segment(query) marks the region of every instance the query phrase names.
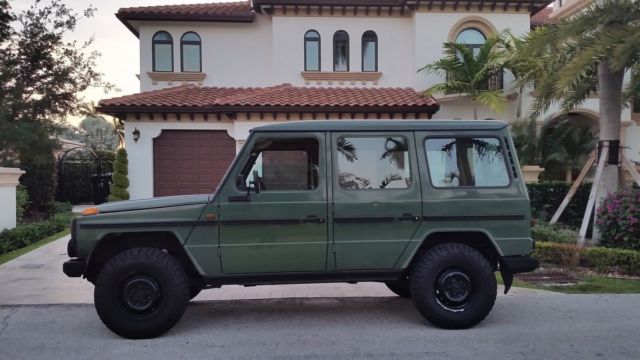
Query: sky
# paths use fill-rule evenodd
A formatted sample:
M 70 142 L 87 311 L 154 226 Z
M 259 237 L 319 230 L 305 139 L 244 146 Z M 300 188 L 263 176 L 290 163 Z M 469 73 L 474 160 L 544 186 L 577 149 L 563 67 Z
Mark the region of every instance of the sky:
M 62 0 L 68 6 L 80 13 L 90 5 L 94 6 L 97 10 L 93 18 L 83 19 L 79 22 L 75 32 L 69 34 L 66 40 L 86 41 L 93 35 L 95 39 L 91 49 L 99 51 L 102 55 L 97 62 L 97 70 L 105 75 L 105 79 L 118 87 L 121 92 L 112 92 L 107 94 L 101 89 L 90 89 L 82 94 L 86 101 L 93 101 L 97 102 L 101 99 L 124 95 L 139 92 L 139 82 L 136 76 L 140 71 L 139 66 L 139 40 L 113 15 L 122 7 L 126 7 L 198 3 L 208 2 L 205 0 Z M 28 8 L 35 0 L 9 0 L 11 7 L 16 11 Z M 210 2 L 229 2 L 234 0 L 214 0 Z M 76 124 L 81 120 L 73 118 L 68 120 Z

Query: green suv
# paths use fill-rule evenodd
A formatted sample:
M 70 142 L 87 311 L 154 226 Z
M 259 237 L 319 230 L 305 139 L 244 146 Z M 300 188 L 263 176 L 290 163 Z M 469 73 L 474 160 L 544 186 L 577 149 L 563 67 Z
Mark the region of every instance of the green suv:
M 161 335 L 178 322 L 189 300 L 205 289 L 231 284 L 249 285 L 335 282 L 383 282 L 398 296 L 410 297 L 422 315 L 435 326 L 452 329 L 468 328 L 482 321 L 494 306 L 497 290 L 495 271 L 501 271 L 508 292 L 514 273 L 533 271 L 539 263 L 529 256 L 535 245 L 530 236 L 530 204 L 506 123 L 497 121 L 316 121 L 275 124 L 254 129 L 214 194 L 169 197 L 111 203 L 88 209 L 73 221 L 68 253 L 72 259 L 63 264 L 64 273 L 71 277 L 84 277 L 95 285 L 94 299 L 97 313 L 108 328 L 126 338 L 147 338 Z

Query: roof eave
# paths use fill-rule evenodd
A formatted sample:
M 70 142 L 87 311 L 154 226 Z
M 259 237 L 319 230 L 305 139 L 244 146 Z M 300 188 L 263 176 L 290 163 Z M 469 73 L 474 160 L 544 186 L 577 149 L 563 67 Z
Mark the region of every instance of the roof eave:
M 303 113 L 384 113 L 391 112 L 414 113 L 425 113 L 434 114 L 439 110 L 440 106 L 439 104 L 432 105 L 414 105 L 382 106 L 236 106 L 217 106 L 179 107 L 149 106 L 103 105 L 96 107 L 96 111 L 115 116 L 120 114 L 161 113 L 194 113 L 198 114 L 209 113 Z
M 255 19 L 255 13 L 243 14 L 229 14 L 225 15 L 213 14 L 157 14 L 150 13 L 146 14 L 128 14 L 119 12 L 114 15 L 139 39 L 139 31 L 129 21 L 165 21 L 208 22 L 219 22 L 242 23 L 252 23 Z

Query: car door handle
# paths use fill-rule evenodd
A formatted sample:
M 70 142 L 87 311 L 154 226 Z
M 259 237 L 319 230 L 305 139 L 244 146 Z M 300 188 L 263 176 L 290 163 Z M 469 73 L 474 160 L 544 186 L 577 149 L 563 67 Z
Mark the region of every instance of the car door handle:
M 326 219 L 312 215 L 310 215 L 303 219 L 302 222 L 304 224 L 322 224 L 326 221 L 324 220 Z
M 398 221 L 419 221 L 421 218 L 412 214 L 408 213 L 406 213 L 397 218 Z

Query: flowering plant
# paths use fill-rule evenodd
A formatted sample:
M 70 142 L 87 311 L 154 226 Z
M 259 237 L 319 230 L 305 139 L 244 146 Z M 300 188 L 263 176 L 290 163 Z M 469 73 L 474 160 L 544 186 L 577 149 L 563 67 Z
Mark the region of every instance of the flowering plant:
M 640 191 L 631 191 L 627 190 L 608 195 L 603 201 L 597 213 L 596 225 L 602 236 L 602 244 L 606 246 L 620 248 L 640 250 Z

